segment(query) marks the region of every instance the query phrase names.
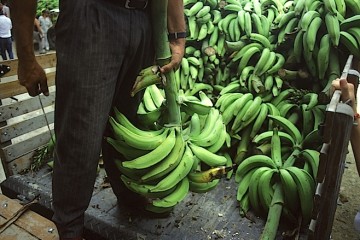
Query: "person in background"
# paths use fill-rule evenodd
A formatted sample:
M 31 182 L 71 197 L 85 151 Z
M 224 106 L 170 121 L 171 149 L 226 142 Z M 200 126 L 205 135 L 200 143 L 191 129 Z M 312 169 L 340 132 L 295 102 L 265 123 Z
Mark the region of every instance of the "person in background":
M 154 47 L 152 43 L 152 28 L 150 18 L 150 3 L 156 4 L 157 0 L 59 0 L 60 12 L 56 27 L 56 46 L 57 64 L 56 68 L 55 128 L 56 143 L 52 184 L 52 204 L 54 212 L 53 220 L 57 227 L 61 239 L 82 239 L 85 212 L 91 200 L 101 149 L 105 165 L 114 161 L 104 146 L 109 146 L 104 139 L 104 134 L 111 129 L 108 120 L 115 106 L 132 121 L 136 118 L 137 107 L 141 99 L 141 94 L 131 98 L 129 93 L 140 70 L 154 64 Z M 18 67 L 19 81 L 27 90 L 30 96 L 36 96 L 40 94 L 49 95 L 46 74 L 36 60 L 32 44 L 33 21 L 35 14 L 37 0 L 11 0 L 11 7 L 19 62 Z M 184 55 L 186 28 L 182 0 L 168 0 L 168 31 L 173 37 L 168 39 L 172 55 L 170 63 L 160 67 L 160 71 L 165 72 L 178 68 Z M 119 183 L 114 175 L 107 171 L 113 188 Z M 119 201 L 128 199 L 129 196 L 114 191 Z M 112 166 L 105 167 L 106 171 Z
M 52 26 L 52 23 L 49 16 L 49 12 L 48 10 L 44 10 L 43 9 L 42 14 L 39 18 L 40 26 L 42 30 L 43 35 L 42 42 L 43 40 L 43 45 L 44 49 L 40 49 L 40 51 L 49 51 L 49 44 L 47 36 L 48 29 Z
M 33 38 L 38 44 L 38 49 L 40 54 L 44 54 L 45 53 L 44 40 L 43 42 L 44 34 L 42 28 L 40 27 L 40 23 L 38 19 L 36 18 L 34 18 L 33 34 Z
M 10 9 L 7 5 L 7 0 L 2 0 L 1 2 L 3 6 L 3 12 L 5 16 L 9 18 L 11 17 L 10 14 Z
M 346 79 L 337 79 L 332 82 L 332 91 L 336 90 L 334 89 L 341 90 L 341 97 L 342 101 L 346 101 L 350 99 L 351 101 L 351 105 L 355 114 L 354 119 L 355 123 L 352 130 L 350 139 L 355 160 L 357 169 L 357 170 L 360 177 L 360 117 L 357 110 L 356 93 L 355 89 L 353 84 L 348 82 Z
M 3 60 L 11 59 L 15 59 L 14 58 L 12 47 L 12 37 L 11 35 L 12 23 L 11 19 L 5 16 L 1 8 L 0 10 L 0 52 Z M 8 53 L 8 58 L 7 56 Z

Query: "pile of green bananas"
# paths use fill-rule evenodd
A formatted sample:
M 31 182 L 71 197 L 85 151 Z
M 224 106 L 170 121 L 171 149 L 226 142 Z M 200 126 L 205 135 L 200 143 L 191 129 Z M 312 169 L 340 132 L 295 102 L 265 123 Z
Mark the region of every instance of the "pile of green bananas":
M 263 215 L 267 214 L 274 195 L 285 203 L 283 211 L 289 218 L 297 216 L 300 208 L 304 219 L 303 223 L 307 224 L 310 206 L 301 206 L 301 200 L 289 199 L 288 192 L 303 191 L 292 198 L 309 198 L 313 196 L 313 179 L 316 175 L 319 149 L 321 142 L 318 127 L 324 119 L 327 101 L 320 97 L 327 94 L 332 80 L 338 78 L 348 53 L 360 57 L 359 19 L 360 9 L 358 1 L 351 0 L 184 0 L 185 15 L 187 22 L 188 34 L 184 57 L 174 79 L 178 90 L 177 102 L 180 106 L 181 116 L 181 126 L 172 127 L 166 126 L 166 115 L 164 111 L 168 106 L 168 100 L 164 90 L 166 83 L 157 66 L 152 66 L 141 71 L 131 94 L 144 89 L 144 96 L 138 110 L 140 126 L 134 127 L 119 113 L 110 121 L 114 129 L 114 136 L 107 139 L 127 160 L 117 162 L 123 175 L 122 179 L 128 188 L 150 199 L 148 209 L 155 212 L 169 211 L 186 196 L 185 191 L 206 192 L 214 188 L 226 173 L 230 179 L 233 164 L 238 166 L 237 180 L 244 197 L 251 189 L 246 186 L 246 182 L 254 182 L 251 192 L 252 197 L 238 198 L 244 213 L 251 208 Z M 159 189 L 155 187 L 165 180 L 169 183 L 168 187 Z M 259 193 L 267 196 L 254 196 L 266 185 L 270 190 Z M 285 185 L 294 189 L 285 191 Z M 261 169 L 251 179 L 257 168 Z M 248 171 L 242 170 L 249 163 Z M 263 159 L 257 165 L 255 159 Z M 290 176 L 296 184 L 291 184 Z

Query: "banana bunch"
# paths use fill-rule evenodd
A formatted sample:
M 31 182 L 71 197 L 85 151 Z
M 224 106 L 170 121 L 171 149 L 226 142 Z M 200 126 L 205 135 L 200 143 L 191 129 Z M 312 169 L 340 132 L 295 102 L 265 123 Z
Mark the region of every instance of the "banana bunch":
M 114 138 L 108 137 L 106 139 L 119 153 L 125 157 L 125 161 L 116 160 L 116 163 L 122 174 L 121 178 L 125 185 L 131 190 L 151 200 L 149 209 L 158 212 L 169 210 L 186 197 L 189 190 L 189 182 L 186 176 L 193 167 L 194 159 L 192 152 L 185 142 L 179 127 L 163 128 L 151 131 L 147 130 L 142 130 L 133 125 L 123 114 L 115 110 L 115 116 L 110 118 Z
M 215 25 L 214 27 L 214 22 L 216 22 L 216 18 L 220 18 L 220 15 L 217 15 L 217 13 L 213 13 L 215 12 L 218 6 L 217 0 L 200 1 L 196 1 L 192 0 L 193 1 L 184 1 L 184 6 L 185 8 L 184 12 L 187 18 L 188 27 L 189 31 L 189 36 L 187 40 L 201 41 L 214 31 Z
M 275 127 L 270 135 L 271 141 L 270 143 L 271 151 L 270 155 L 253 155 L 243 160 L 239 165 L 235 174 L 235 180 L 238 184 L 237 197 L 243 216 L 250 208 L 259 216 L 264 215 L 279 220 L 282 213 L 282 209 L 287 212 L 286 216 L 291 220 L 296 220 L 300 212 L 305 226 L 310 221 L 313 203 L 312 199 L 315 192 L 315 182 L 314 177 L 317 173 L 319 158 L 319 152 L 312 150 L 297 151 L 296 153 L 284 158 L 282 154 L 282 139 L 287 138 L 283 133 L 281 138 L 278 131 Z M 281 202 L 283 206 L 281 210 L 275 214 L 272 211 L 273 205 L 272 203 L 274 198 Z M 276 184 L 280 185 L 283 190 L 280 195 L 276 191 Z M 269 224 L 275 224 L 271 227 L 277 229 L 277 226 L 274 222 Z M 267 234 L 265 229 L 263 234 Z
M 135 126 L 120 112 L 114 108 L 114 117 L 110 117 L 110 123 L 112 127 L 113 133 L 112 137 L 106 137 L 107 142 L 124 157 L 125 161 L 116 160 L 117 166 L 122 174 L 121 178 L 125 185 L 132 191 L 148 199 L 150 203 L 145 207 L 150 211 L 158 213 L 171 211 L 175 205 L 184 199 L 189 191 L 200 192 L 204 192 L 209 191 L 214 188 L 222 177 L 232 170 L 232 163 L 231 158 L 216 154 L 223 146 L 227 137 L 226 127 L 222 121 L 222 117 L 217 109 L 211 108 L 207 116 L 206 114 L 202 123 L 199 114 L 193 113 L 188 129 L 181 130 L 181 127 L 164 127 L 157 130 L 143 130 Z

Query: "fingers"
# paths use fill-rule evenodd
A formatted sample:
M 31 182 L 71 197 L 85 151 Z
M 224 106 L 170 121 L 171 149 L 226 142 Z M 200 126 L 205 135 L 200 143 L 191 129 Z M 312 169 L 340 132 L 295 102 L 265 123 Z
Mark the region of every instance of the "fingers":
M 49 96 L 49 92 L 48 88 L 47 81 L 46 77 L 37 83 L 36 84 L 26 83 L 21 83 L 27 90 L 28 94 L 33 97 L 38 95 L 42 93 L 46 96 Z
M 40 92 L 44 94 L 45 96 L 49 96 L 49 90 L 48 88 L 47 79 L 45 75 L 40 82 Z
M 172 59 L 170 63 L 165 65 L 160 68 L 160 72 L 162 73 L 166 73 L 172 70 L 176 71 L 178 68 L 180 64 L 179 60 L 176 60 Z

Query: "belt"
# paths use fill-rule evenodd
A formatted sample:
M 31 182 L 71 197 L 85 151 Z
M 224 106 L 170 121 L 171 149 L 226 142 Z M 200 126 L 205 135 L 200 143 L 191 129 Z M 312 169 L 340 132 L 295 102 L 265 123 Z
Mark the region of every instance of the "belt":
M 147 7 L 148 3 L 149 0 L 116 0 L 119 1 L 121 5 L 125 8 L 130 9 L 145 9 Z

